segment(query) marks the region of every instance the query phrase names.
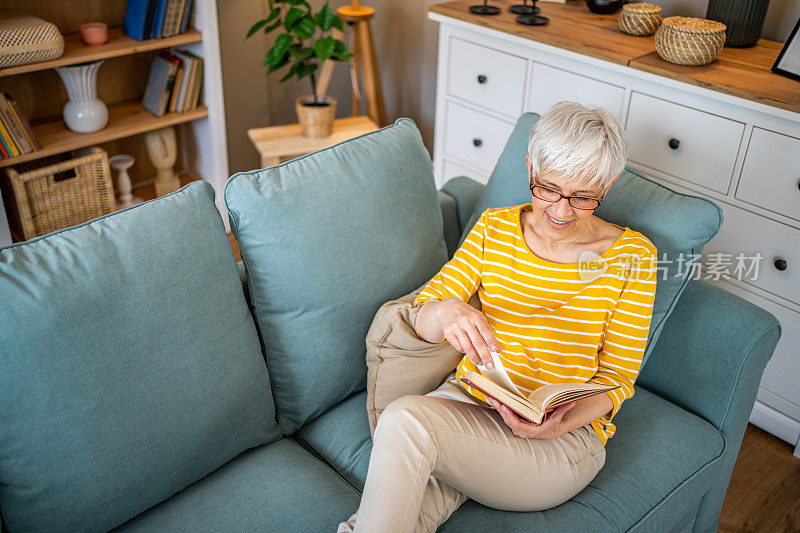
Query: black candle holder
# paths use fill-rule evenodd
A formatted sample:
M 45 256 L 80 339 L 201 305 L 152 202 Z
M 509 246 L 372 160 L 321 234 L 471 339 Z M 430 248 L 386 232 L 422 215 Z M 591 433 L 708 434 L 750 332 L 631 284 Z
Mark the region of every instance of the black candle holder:
M 469 7 L 469 12 L 480 15 L 495 15 L 501 12 L 500 8 L 493 6 L 487 6 L 487 0 L 484 0 L 483 5 L 474 5 Z
M 549 23 L 549 18 L 535 14 L 540 9 L 536 7 L 536 0 L 532 0 L 533 4 L 533 9 L 527 14 L 523 14 L 518 16 L 515 20 L 519 23 L 526 25 L 543 25 Z
M 523 4 L 519 4 L 513 5 L 509 7 L 509 11 L 516 14 L 521 15 L 528 15 L 532 13 L 536 14 L 540 12 L 540 8 L 533 6 L 527 6 L 527 0 L 523 0 Z

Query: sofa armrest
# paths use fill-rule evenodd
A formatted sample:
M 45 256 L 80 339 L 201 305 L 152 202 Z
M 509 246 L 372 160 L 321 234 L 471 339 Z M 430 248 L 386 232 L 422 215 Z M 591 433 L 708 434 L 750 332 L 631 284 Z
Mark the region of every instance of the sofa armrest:
M 703 497 L 695 520 L 694 531 L 716 531 L 724 499 L 765 367 L 773 353 L 781 334 L 781 325 L 772 314 L 736 295 L 703 281 L 691 281 L 667 320 L 662 333 L 637 380 L 638 384 L 681 407 L 698 415 L 712 423 L 723 435 L 725 447 L 718 461 L 716 478 Z M 664 438 L 680 438 L 679 434 Z
M 445 192 L 455 199 L 458 217 L 459 227 L 459 235 L 463 234 L 466 227 L 472 216 L 476 206 L 485 188 L 485 184 L 476 181 L 468 177 L 460 176 L 451 179 L 443 185 L 441 191 Z
M 765 366 L 772 355 L 781 333 L 780 323 L 772 314 L 736 295 L 704 281 L 691 281 L 666 322 L 663 331 L 637 380 L 639 384 L 680 406 L 704 418 L 726 433 L 741 421 L 743 430 L 752 409 Z

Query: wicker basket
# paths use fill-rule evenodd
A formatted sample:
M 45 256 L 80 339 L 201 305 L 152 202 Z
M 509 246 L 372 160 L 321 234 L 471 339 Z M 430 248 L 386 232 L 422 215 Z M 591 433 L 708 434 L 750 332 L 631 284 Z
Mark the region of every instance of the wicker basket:
M 7 181 L 3 188 L 9 188 L 11 206 L 9 220 L 14 240 L 27 240 L 69 226 L 76 225 L 116 210 L 110 169 L 106 152 L 98 147 L 91 147 L 88 154 L 38 168 L 24 171 L 24 163 L 16 168 L 6 167 Z
M 661 7 L 652 4 L 642 3 L 624 4 L 618 18 L 620 30 L 628 34 L 638 36 L 649 36 L 655 33 L 662 22 L 661 11 Z
M 301 134 L 306 137 L 314 138 L 329 137 L 332 133 L 334 123 L 337 100 L 329 95 L 322 98 L 329 105 L 319 106 L 302 105 L 312 101 L 312 96 L 297 98 L 295 102 L 296 111 L 301 129 Z
M 56 25 L 28 14 L 16 11 L 5 10 L 0 12 L 0 68 L 52 60 L 59 58 L 63 55 L 64 47 L 64 39 Z
M 655 34 L 655 46 L 657 54 L 664 60 L 675 64 L 696 66 L 707 64 L 715 60 L 724 45 L 726 37 L 726 25 L 720 22 L 704 19 L 684 17 L 666 17 Z

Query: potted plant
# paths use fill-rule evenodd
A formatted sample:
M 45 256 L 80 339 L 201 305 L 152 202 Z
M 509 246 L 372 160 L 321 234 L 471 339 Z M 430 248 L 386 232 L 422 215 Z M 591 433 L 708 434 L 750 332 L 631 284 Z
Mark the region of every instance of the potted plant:
M 266 55 L 262 64 L 268 67 L 268 75 L 290 64 L 289 72 L 279 81 L 283 82 L 295 76 L 300 80 L 305 77 L 310 77 L 312 88 L 312 95 L 298 98 L 295 103 L 296 109 L 303 136 L 312 137 L 323 137 L 331 134 L 335 115 L 336 99 L 329 96 L 318 96 L 315 74 L 325 60 L 341 61 L 350 59 L 351 55 L 344 43 L 328 34 L 334 27 L 343 32 L 343 22 L 331 9 L 328 2 L 315 14 L 307 0 L 268 0 L 270 13 L 268 17 L 257 22 L 249 29 L 246 39 L 250 37 L 262 28 L 266 34 L 277 30 L 278 34 L 273 45 Z

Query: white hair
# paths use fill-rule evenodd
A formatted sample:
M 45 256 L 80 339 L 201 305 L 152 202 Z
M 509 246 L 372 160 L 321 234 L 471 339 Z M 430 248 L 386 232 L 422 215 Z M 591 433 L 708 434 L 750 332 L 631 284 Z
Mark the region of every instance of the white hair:
M 626 132 L 613 115 L 601 107 L 595 106 L 586 107 L 576 102 L 563 101 L 554 105 L 541 116 L 535 125 L 529 137 L 528 153 L 530 157 L 533 176 L 553 173 L 564 177 L 571 181 L 578 181 L 592 187 L 599 187 L 604 193 L 618 175 L 623 171 L 628 155 L 628 144 Z

